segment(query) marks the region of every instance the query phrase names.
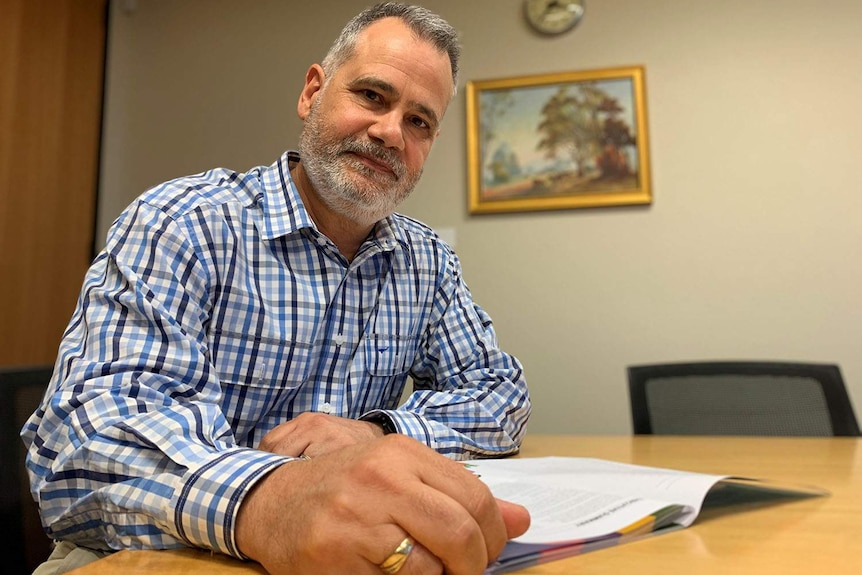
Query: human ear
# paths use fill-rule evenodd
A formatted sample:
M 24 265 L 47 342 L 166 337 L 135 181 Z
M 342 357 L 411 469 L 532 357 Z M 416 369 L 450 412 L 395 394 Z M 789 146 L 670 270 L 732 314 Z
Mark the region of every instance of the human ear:
M 325 81 L 325 74 L 322 68 L 319 64 L 313 64 L 308 70 L 306 74 L 304 86 L 299 98 L 297 106 L 297 112 L 300 119 L 305 120 L 309 113 L 314 100 L 321 91 Z

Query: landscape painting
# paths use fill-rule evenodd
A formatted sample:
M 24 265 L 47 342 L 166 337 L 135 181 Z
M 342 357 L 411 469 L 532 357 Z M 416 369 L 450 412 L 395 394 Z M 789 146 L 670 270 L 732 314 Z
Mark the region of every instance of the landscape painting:
M 468 82 L 467 97 L 469 204 L 471 214 L 645 204 L 651 201 L 643 67 L 620 68 Z

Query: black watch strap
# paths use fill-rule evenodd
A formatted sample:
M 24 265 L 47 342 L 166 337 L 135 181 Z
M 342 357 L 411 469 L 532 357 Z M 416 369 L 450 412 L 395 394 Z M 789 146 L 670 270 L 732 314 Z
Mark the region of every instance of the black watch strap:
M 381 427 L 385 435 L 399 432 L 398 431 L 392 420 L 388 415 L 381 413 L 376 413 L 364 419 Z

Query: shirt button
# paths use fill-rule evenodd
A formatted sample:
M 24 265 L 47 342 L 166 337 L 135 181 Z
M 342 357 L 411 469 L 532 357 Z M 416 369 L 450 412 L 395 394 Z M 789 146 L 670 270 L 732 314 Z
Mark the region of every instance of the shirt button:
M 316 240 L 317 243 L 321 246 L 325 246 L 327 243 L 327 239 L 323 236 L 318 236 Z
M 326 402 L 327 403 L 323 403 L 320 407 L 320 411 L 325 414 L 329 415 L 333 413 L 334 413 L 334 409 L 332 405 L 330 403 Z
M 346 338 L 347 337 L 340 333 L 335 335 L 334 335 L 333 339 L 334 343 L 338 346 L 340 346 L 346 343 Z

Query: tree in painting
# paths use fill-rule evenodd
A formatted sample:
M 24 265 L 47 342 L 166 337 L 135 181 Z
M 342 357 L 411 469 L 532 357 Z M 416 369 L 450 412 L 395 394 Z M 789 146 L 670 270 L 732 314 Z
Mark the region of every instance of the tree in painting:
M 617 179 L 629 177 L 634 175 L 632 168 L 629 164 L 628 157 L 624 152 L 625 148 L 636 145 L 636 141 L 627 124 L 617 116 L 624 110 L 614 98 L 605 98 L 598 107 L 598 111 L 605 115 L 602 123 L 601 150 L 596 159 L 596 165 L 600 174 L 599 178 L 608 179 Z
M 636 143 L 627 124 L 618 118 L 623 109 L 618 101 L 592 82 L 583 82 L 576 85 L 562 85 L 548 100 L 542 109 L 540 121 L 537 127 L 540 137 L 537 148 L 544 151 L 549 160 L 561 153 L 569 156 L 576 167 L 578 178 L 585 178 L 591 175 L 596 179 L 615 179 L 633 176 L 624 148 Z
M 577 168 L 579 177 L 585 177 L 591 157 L 596 156 L 597 144 L 601 137 L 601 124 L 598 114 L 598 108 L 605 95 L 602 91 L 597 89 L 591 84 L 583 83 L 573 89 L 568 85 L 560 86 L 557 92 L 550 97 L 542 109 L 540 121 L 537 130 L 541 137 L 536 148 L 543 151 L 550 160 L 561 152 L 568 155 Z

